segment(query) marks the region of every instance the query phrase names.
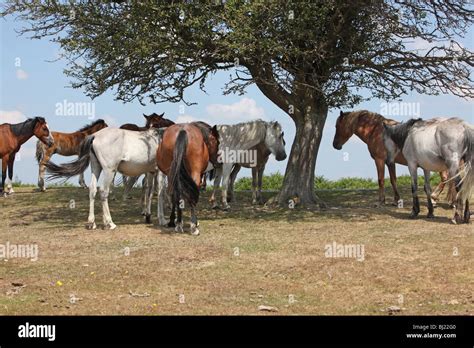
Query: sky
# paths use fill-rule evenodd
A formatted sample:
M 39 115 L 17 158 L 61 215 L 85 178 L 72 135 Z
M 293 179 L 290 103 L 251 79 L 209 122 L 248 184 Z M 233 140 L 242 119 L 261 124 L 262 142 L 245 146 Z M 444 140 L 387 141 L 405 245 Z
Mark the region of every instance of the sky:
M 164 112 L 166 117 L 178 123 L 200 120 L 213 124 L 231 124 L 260 118 L 269 121 L 279 121 L 285 131 L 286 151 L 290 153 L 295 131 L 293 121 L 261 93 L 256 86 L 249 87 L 244 96 L 222 94 L 224 84 L 228 80 L 229 72 L 220 72 L 207 81 L 205 94 L 195 85 L 186 90 L 186 99 L 198 103 L 192 106 L 176 103 L 166 103 L 142 106 L 138 102 L 124 103 L 114 100 L 113 94 L 109 92 L 93 100 L 87 97 L 83 90 L 70 88 L 70 80 L 63 72 L 67 63 L 60 56 L 59 46 L 44 39 L 34 41 L 19 35 L 14 31 L 26 24 L 9 18 L 0 20 L 1 51 L 0 56 L 0 123 L 20 123 L 28 117 L 42 116 L 47 119 L 50 129 L 55 131 L 72 132 L 102 117 L 110 126 L 119 126 L 125 123 L 133 123 L 144 125 L 143 113 Z M 316 174 L 331 179 L 346 177 L 376 178 L 376 169 L 365 144 L 354 135 L 339 152 L 331 146 L 335 131 L 335 122 L 339 113 L 339 109 L 331 109 L 325 126 L 316 166 Z M 359 104 L 354 110 L 366 109 L 400 121 L 417 116 L 418 111 L 423 119 L 458 116 L 474 125 L 474 101 L 462 99 L 451 95 L 429 96 L 413 93 L 402 98 L 401 102 L 414 108 L 404 115 L 390 113 L 386 106 L 390 101 L 375 99 Z M 36 138 L 31 138 L 20 150 L 15 166 L 15 179 L 25 183 L 36 183 L 38 167 L 35 158 Z M 266 174 L 278 172 L 284 173 L 287 160 L 278 163 L 272 155 L 266 167 Z M 472 27 L 468 36 L 459 41 L 468 48 L 474 50 L 474 31 Z M 52 160 L 58 164 L 74 159 L 55 155 Z M 85 102 L 87 107 L 83 111 L 67 109 Z M 397 165 L 397 174 L 408 174 L 407 168 Z M 413 48 L 426 49 L 426 43 L 416 41 Z M 251 176 L 250 170 L 243 168 L 239 176 Z M 77 179 L 73 178 L 69 181 L 77 185 Z M 86 182 L 90 176 L 87 169 Z

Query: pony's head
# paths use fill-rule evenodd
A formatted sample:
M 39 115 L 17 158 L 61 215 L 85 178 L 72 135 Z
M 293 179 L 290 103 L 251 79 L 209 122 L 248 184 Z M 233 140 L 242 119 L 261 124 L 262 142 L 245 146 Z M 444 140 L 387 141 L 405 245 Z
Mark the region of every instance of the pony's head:
M 34 120 L 34 124 L 33 133 L 38 139 L 49 147 L 50 147 L 54 144 L 54 140 L 51 134 L 47 123 L 44 117 L 36 117 L 32 120 Z
M 174 122 L 170 120 L 163 117 L 165 113 L 159 114 L 153 113 L 149 115 L 143 114 L 143 115 L 146 119 L 146 123 L 145 127 L 148 128 L 157 128 L 168 127 L 174 124 Z
M 107 128 L 108 126 L 108 125 L 103 119 L 99 119 L 91 125 L 90 129 L 92 130 L 92 133 L 94 133 L 104 128 Z
M 336 131 L 333 142 L 333 147 L 338 150 L 341 150 L 343 146 L 353 134 L 354 132 L 351 126 L 348 121 L 347 115 L 351 112 L 344 112 L 340 111 L 340 114 L 336 122 Z
M 275 157 L 277 161 L 281 161 L 287 158 L 285 148 L 284 133 L 282 130 L 281 125 L 277 122 L 270 122 L 267 127 L 266 131 L 265 144 L 267 147 Z

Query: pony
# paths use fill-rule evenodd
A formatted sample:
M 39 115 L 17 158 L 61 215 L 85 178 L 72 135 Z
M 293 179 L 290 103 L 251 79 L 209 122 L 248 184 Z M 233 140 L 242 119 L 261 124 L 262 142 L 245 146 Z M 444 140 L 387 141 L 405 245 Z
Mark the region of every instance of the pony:
M 174 122 L 170 120 L 163 117 L 165 113 L 159 114 L 153 113 L 149 115 L 143 114 L 146 120 L 146 123 L 144 127 L 141 127 L 135 124 L 129 123 L 120 126 L 120 129 L 123 129 L 135 131 L 144 131 L 152 127 L 157 128 L 167 127 L 173 124 L 174 124 Z
M 397 164 L 407 165 L 407 162 L 403 155 L 400 151 L 395 158 L 394 163 L 386 163 L 387 153 L 384 145 L 383 138 L 384 124 L 391 125 L 399 124 L 397 121 L 385 118 L 379 114 L 364 110 L 359 111 L 347 112 L 341 112 L 336 122 L 336 132 L 333 141 L 333 147 L 338 150 L 341 150 L 343 145 L 348 141 L 351 136 L 355 134 L 367 145 L 370 155 L 374 159 L 377 171 L 379 189 L 378 192 L 379 200 L 377 205 L 381 205 L 385 204 L 385 192 L 384 188 L 385 164 L 388 167 L 391 185 L 394 193 L 394 202 L 396 205 L 400 198 L 396 182 L 396 174 L 395 163 Z M 445 171 L 439 173 L 442 180 L 433 193 L 431 199 L 436 201 L 444 188 L 448 173 Z M 452 202 L 454 198 L 455 194 L 453 185 L 448 185 L 448 201 Z
M 230 209 L 228 202 L 227 192 L 233 192 L 233 183 L 240 168 L 242 167 L 252 168 L 252 175 L 253 203 L 257 203 L 261 202 L 261 192 L 263 173 L 267 161 L 270 154 L 274 154 L 277 161 L 285 160 L 287 156 L 285 149 L 284 133 L 279 122 L 266 122 L 262 120 L 256 120 L 254 121 L 246 122 L 233 125 L 218 125 L 217 129 L 220 139 L 220 143 L 219 147 L 220 157 L 219 165 L 216 169 L 213 192 L 210 199 L 211 204 L 214 209 L 218 208 L 215 197 L 217 189 L 222 179 L 222 209 L 226 210 Z
M 153 113 L 150 115 L 143 114 L 146 120 L 146 123 L 144 127 L 140 127 L 134 124 L 129 123 L 121 126 L 120 129 L 125 129 L 135 131 L 144 131 L 151 128 L 165 128 L 170 126 L 174 124 L 174 122 L 170 120 L 163 117 L 165 113 L 159 114 Z M 137 181 L 139 177 L 135 177 L 127 178 L 126 176 L 122 176 L 122 181 L 124 185 L 123 200 L 131 198 L 130 193 L 131 190 Z M 142 182 L 142 192 L 143 190 L 142 199 L 142 203 L 144 198 L 144 193 L 147 189 L 145 185 L 147 180 L 144 178 Z
M 48 147 L 40 141 L 37 142 L 36 147 L 36 158 L 39 165 L 38 184 L 39 190 L 44 193 L 46 190 L 44 179 L 45 170 L 46 170 L 45 164 L 49 161 L 54 154 L 58 154 L 64 156 L 78 156 L 80 152 L 81 144 L 86 137 L 108 126 L 104 120 L 100 119 L 90 124 L 85 126 L 73 133 L 51 132 L 54 139 L 54 145 Z M 88 188 L 84 180 L 83 172 L 79 176 L 79 185 L 84 188 Z
M 7 167 L 8 165 L 8 175 L 9 179 L 8 190 L 8 194 L 13 193 L 12 184 L 13 172 L 13 168 L 16 154 L 22 145 L 33 136 L 35 136 L 48 147 L 52 147 L 54 144 L 54 138 L 50 131 L 46 120 L 42 117 L 37 117 L 33 118 L 30 118 L 23 122 L 22 123 L 14 124 L 5 123 L 0 125 L 0 157 L 2 160 L 2 181 L 1 192 L 5 194 L 5 183 Z
M 449 180 L 454 180 L 456 193 L 454 209 L 454 216 L 451 221 L 455 224 L 463 222 L 468 223 L 470 218 L 469 199 L 474 187 L 474 127 L 458 118 L 435 118 L 430 120 L 414 119 L 398 125 L 390 125 L 384 124 L 384 143 L 387 150 L 387 162 L 393 163 L 398 153 L 402 152 L 407 161 L 412 181 L 412 188 L 413 206 L 410 217 L 415 218 L 420 213 L 420 208 L 417 190 L 417 168 L 421 167 L 424 172 L 425 183 L 424 189 L 428 199 L 428 218 L 434 218 L 433 205 L 430 199 L 431 191 L 429 183 L 430 171 L 448 171 Z
M 94 134 L 86 137 L 81 147 L 79 158 L 75 161 L 60 166 L 50 162 L 45 163 L 49 179 L 62 178 L 69 178 L 84 172 L 90 162 L 92 174 L 89 189 L 89 195 L 90 203 L 88 220 L 86 225 L 86 229 L 96 229 L 94 209 L 94 202 L 97 191 L 97 183 L 102 172 L 104 173 L 100 191 L 100 196 L 102 203 L 104 229 L 114 230 L 117 226 L 112 219 L 108 203 L 108 197 L 115 173 L 119 172 L 127 176 L 137 176 L 147 173 L 155 174 L 157 170 L 156 161 L 156 151 L 161 141 L 164 129 L 151 128 L 145 131 L 135 131 L 113 128 L 105 128 Z M 147 175 L 148 190 L 145 203 L 147 207 L 146 222 L 151 222 L 151 200 L 154 175 Z
M 168 180 L 168 191 L 172 198 L 172 209 L 168 226 L 175 227 L 176 232 L 183 232 L 182 211 L 185 201 L 189 204 L 191 211 L 191 235 L 199 235 L 198 222 L 196 212 L 196 208 L 199 198 L 201 180 L 203 173 L 213 168 L 213 163 L 216 164 L 218 159 L 219 136 L 216 127 L 211 127 L 203 122 L 193 122 L 185 124 L 176 124 L 169 127 L 164 131 L 162 140 L 156 152 L 156 162 L 160 171 L 166 175 Z M 175 212 L 177 208 L 177 218 L 175 223 Z

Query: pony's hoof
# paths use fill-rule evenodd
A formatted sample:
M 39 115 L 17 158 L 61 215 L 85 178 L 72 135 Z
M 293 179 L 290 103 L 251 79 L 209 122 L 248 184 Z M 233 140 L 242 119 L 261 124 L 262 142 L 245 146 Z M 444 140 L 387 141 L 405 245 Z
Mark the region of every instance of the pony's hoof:
M 180 224 L 176 225 L 175 230 L 175 232 L 182 233 L 184 232 L 183 225 L 181 222 Z
M 192 235 L 196 236 L 200 234 L 200 232 L 198 228 L 198 224 L 196 225 L 192 223 L 191 226 L 191 235 Z
M 252 200 L 252 205 L 258 205 L 258 201 L 255 199 Z
M 151 215 L 147 214 L 145 216 L 145 221 L 147 224 L 151 223 Z
M 216 204 L 214 204 L 214 206 L 213 204 L 211 208 L 214 210 L 219 210 L 220 209 L 218 205 Z
M 105 230 L 112 230 L 116 229 L 117 226 L 113 223 L 111 222 L 109 223 L 102 228 Z
M 413 219 L 417 218 L 418 214 L 419 213 L 411 212 L 409 216 L 409 218 Z
M 230 205 L 227 204 L 223 206 L 222 209 L 222 210 L 227 211 L 231 210 L 230 209 Z
M 457 212 L 452 219 L 451 222 L 456 225 L 459 224 L 460 224 L 464 221 L 463 220 L 459 214 Z
M 91 223 L 87 223 L 86 225 L 86 229 L 91 230 L 95 230 L 97 227 L 95 223 L 95 222 Z
M 427 216 L 428 219 L 434 219 L 435 217 L 433 213 L 428 213 Z

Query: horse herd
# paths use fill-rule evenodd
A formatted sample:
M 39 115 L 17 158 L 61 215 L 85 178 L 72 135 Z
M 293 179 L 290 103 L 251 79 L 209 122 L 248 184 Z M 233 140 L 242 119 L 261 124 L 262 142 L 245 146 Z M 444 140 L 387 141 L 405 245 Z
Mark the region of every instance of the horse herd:
M 104 229 L 115 229 L 108 203 L 109 194 L 117 173 L 121 173 L 126 187 L 124 198 L 139 176 L 144 174 L 142 198 L 143 212 L 147 222 L 151 222 L 151 204 L 154 193 L 158 192 L 158 223 L 183 231 L 182 213 L 187 204 L 191 212 L 190 232 L 194 235 L 199 234 L 196 206 L 207 175 L 215 180 L 211 201 L 214 208 L 218 207 L 215 193 L 222 179 L 222 209 L 227 210 L 233 198 L 233 184 L 241 167 L 252 168 L 252 200 L 253 204 L 262 203 L 261 195 L 263 171 L 271 153 L 279 162 L 286 158 L 284 134 L 279 123 L 258 120 L 231 125 L 216 125 L 212 127 L 204 122 L 177 124 L 160 114 L 144 115 L 147 123 L 143 127 L 127 123 L 119 128 L 110 127 L 101 119 L 72 133 L 50 132 L 46 120 L 41 117 L 31 118 L 20 124 L 0 124 L 0 156 L 2 160 L 2 191 L 5 196 L 14 192 L 11 186 L 15 156 L 23 143 L 33 136 L 38 138 L 36 156 L 39 166 L 38 185 L 40 191 L 46 191 L 45 173 L 50 180 L 60 178 L 68 179 L 79 174 L 80 186 L 87 187 L 82 174 L 91 166 L 91 181 L 89 187 L 90 208 L 86 228 L 96 229 L 94 203 L 98 188 L 98 180 L 103 174 L 99 192 L 102 205 Z M 425 179 L 424 187 L 428 200 L 428 219 L 433 217 L 434 205 L 446 184 L 449 188 L 448 199 L 454 208 L 453 224 L 468 223 L 470 217 L 469 200 L 474 184 L 474 127 L 457 118 L 428 120 L 414 119 L 401 123 L 385 118 L 378 114 L 364 110 L 351 112 L 341 112 L 337 120 L 333 145 L 334 149 L 341 149 L 345 142 L 354 134 L 366 143 L 377 168 L 379 189 L 379 205 L 385 203 L 384 186 L 384 169 L 387 164 L 396 204 L 400 199 L 396 183 L 395 163 L 407 165 L 412 179 L 413 208 L 410 217 L 416 217 L 420 210 L 417 192 L 417 167 L 423 168 Z M 79 157 L 75 161 L 58 166 L 50 161 L 53 154 Z M 429 182 L 430 171 L 439 171 L 442 181 L 432 194 Z M 171 211 L 168 224 L 164 216 L 164 200 L 171 197 Z M 5 185 L 7 167 L 9 182 L 6 192 Z

